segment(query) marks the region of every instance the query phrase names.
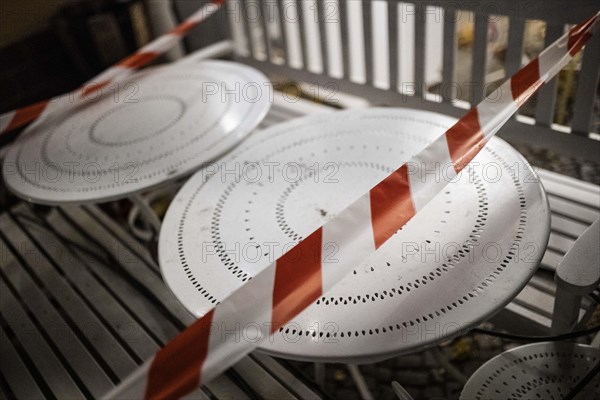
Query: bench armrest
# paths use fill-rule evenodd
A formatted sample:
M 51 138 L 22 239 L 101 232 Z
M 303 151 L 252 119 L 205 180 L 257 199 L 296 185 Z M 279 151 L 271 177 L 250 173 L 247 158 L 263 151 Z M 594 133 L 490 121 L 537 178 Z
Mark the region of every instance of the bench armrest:
M 552 321 L 552 333 L 559 334 L 572 330 L 578 322 L 582 296 L 591 292 L 600 284 L 600 219 L 598 219 L 582 234 L 568 251 L 557 267 L 555 278 L 557 285 Z
M 592 292 L 600 283 L 600 219 L 598 219 L 582 234 L 568 251 L 557 267 L 555 279 L 559 289 L 575 294 L 583 295 Z

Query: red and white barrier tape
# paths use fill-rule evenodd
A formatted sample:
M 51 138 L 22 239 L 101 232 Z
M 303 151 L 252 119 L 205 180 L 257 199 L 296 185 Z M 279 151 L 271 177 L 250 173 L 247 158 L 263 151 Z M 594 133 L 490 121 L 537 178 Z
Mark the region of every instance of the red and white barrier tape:
M 521 105 L 540 87 L 558 73 L 587 41 L 600 13 L 576 27 L 557 41 L 469 112 L 444 134 L 327 223 L 306 238 L 180 334 L 107 396 L 109 398 L 128 398 L 167 399 L 179 398 L 193 391 L 201 384 L 208 382 L 237 361 L 317 299 L 378 248 L 430 201 L 446 185 L 447 179 L 437 181 L 427 172 L 451 162 L 457 175 L 462 170 Z M 253 341 L 227 339 L 218 334 L 211 334 L 211 326 L 227 326 L 244 327 L 247 337 L 261 338 Z M 321 257 L 322 244 L 334 242 L 339 246 L 336 263 L 329 263 Z
M 4 114 L 0 115 L 0 135 L 4 134 L 42 117 L 51 103 L 70 101 L 74 99 L 72 106 L 80 104 L 92 95 L 113 84 L 127 77 L 136 69 L 148 64 L 172 48 L 197 25 L 217 11 L 225 0 L 214 0 L 206 4 L 171 31 L 159 37 L 143 47 L 133 54 L 103 72 L 75 91 L 75 96 L 60 96 L 51 100 L 47 100 Z

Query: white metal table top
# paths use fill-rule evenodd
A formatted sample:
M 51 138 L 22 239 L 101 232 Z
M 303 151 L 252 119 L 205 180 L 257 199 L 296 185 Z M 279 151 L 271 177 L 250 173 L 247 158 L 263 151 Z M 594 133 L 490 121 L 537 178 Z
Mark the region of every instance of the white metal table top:
M 354 272 L 278 332 L 260 349 L 274 355 L 295 359 L 329 361 L 370 362 L 417 350 L 457 335 L 502 309 L 526 284 L 535 271 L 544 252 L 549 234 L 549 212 L 545 194 L 536 176 L 522 157 L 501 139 L 494 139 L 476 159 L 468 173 L 464 173 L 368 260 L 357 267 Z M 198 317 L 275 259 L 292 245 L 326 221 L 453 124 L 454 119 L 429 112 L 401 109 L 366 109 L 305 117 L 275 125 L 251 136 L 241 149 L 207 170 L 200 171 L 185 184 L 170 206 L 162 228 L 159 245 L 159 257 L 163 276 L 180 301 Z M 323 250 L 335 259 L 335 244 Z M 443 168 L 439 168 L 440 179 L 444 179 Z
M 600 360 L 600 349 L 585 345 L 571 343 L 551 342 L 545 342 L 520 346 L 505 352 L 488 361 L 473 374 L 463 389 L 460 398 L 466 400 L 545 399 L 563 399 L 569 392 Z M 600 393 L 600 376 L 595 377 L 576 398 L 581 399 L 595 399 Z
M 62 106 L 56 104 L 53 111 L 45 120 L 30 127 L 10 149 L 4 160 L 3 173 L 7 185 L 13 192 L 26 200 L 39 203 L 59 205 L 109 201 L 140 192 L 191 173 L 236 145 L 251 132 L 265 116 L 270 106 L 268 79 L 259 71 L 237 63 L 210 60 L 191 63 L 177 63 L 167 67 L 142 71 L 117 87 L 108 87 L 97 101 L 91 102 L 68 114 L 58 114 Z

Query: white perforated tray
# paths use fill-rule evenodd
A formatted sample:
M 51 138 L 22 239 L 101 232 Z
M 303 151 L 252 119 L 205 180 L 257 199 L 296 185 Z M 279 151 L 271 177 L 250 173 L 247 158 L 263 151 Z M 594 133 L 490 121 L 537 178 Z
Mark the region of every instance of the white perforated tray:
M 465 386 L 461 394 L 461 400 L 512 400 L 525 399 L 562 400 L 569 392 L 600 360 L 600 350 L 591 346 L 569 343 L 546 342 L 532 344 L 518 347 L 505 352 L 488 361 L 473 374 Z M 600 398 L 600 376 L 596 376 L 576 398 L 580 400 L 595 399 Z
M 48 204 L 82 203 L 107 201 L 129 195 L 194 172 L 203 164 L 216 158 L 240 142 L 265 116 L 270 106 L 270 85 L 268 79 L 260 72 L 244 65 L 225 61 L 203 61 L 192 65 L 176 64 L 139 73 L 126 82 L 104 89 L 104 94 L 98 101 L 89 103 L 68 114 L 51 114 L 28 129 L 9 151 L 4 161 L 3 174 L 8 187 L 16 194 L 29 201 Z
M 355 267 L 350 275 L 262 346 L 262 350 L 284 357 L 312 360 L 371 361 L 418 349 L 458 334 L 497 312 L 517 294 L 533 274 L 544 251 L 549 233 L 549 217 L 546 197 L 536 176 L 520 155 L 502 140 L 494 139 L 474 161 L 478 165 L 465 172 L 367 261 Z M 166 281 L 183 304 L 198 317 L 275 259 L 286 249 L 337 213 L 452 125 L 454 119 L 427 112 L 402 109 L 370 109 L 360 111 L 354 110 L 297 119 L 254 134 L 244 146 L 220 165 L 220 170 L 200 171 L 185 184 L 170 206 L 162 228 L 159 246 L 160 265 Z M 323 250 L 335 259 L 335 245 Z

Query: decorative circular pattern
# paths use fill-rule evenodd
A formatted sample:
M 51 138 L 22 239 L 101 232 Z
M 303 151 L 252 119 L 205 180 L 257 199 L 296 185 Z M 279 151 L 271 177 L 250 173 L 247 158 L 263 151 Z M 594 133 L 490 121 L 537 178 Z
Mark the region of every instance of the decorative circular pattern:
M 459 334 L 498 311 L 520 291 L 534 272 L 544 251 L 549 232 L 549 217 L 545 194 L 535 175 L 522 157 L 501 139 L 494 139 L 467 169 L 401 230 L 365 262 L 357 266 L 346 278 L 273 336 L 261 349 L 275 355 L 296 359 L 357 362 L 372 361 L 415 350 Z M 200 171 L 185 184 L 170 206 L 162 228 L 159 246 L 160 265 L 167 283 L 186 307 L 196 315 L 200 316 L 305 236 L 339 212 L 451 126 L 454 119 L 433 113 L 403 109 L 370 109 L 307 117 L 272 127 L 250 138 L 246 145 L 210 171 Z M 334 261 L 336 248 L 324 246 L 323 252 Z M 437 179 L 450 179 L 442 166 L 436 173 Z
M 153 137 L 158 134 L 167 132 L 184 114 L 187 105 L 179 98 L 162 95 L 144 98 L 135 103 L 125 104 L 121 107 L 109 109 L 92 123 L 90 130 L 90 141 L 96 144 L 111 146 L 118 146 L 138 143 Z M 148 109 L 160 110 L 160 113 L 149 113 Z
M 527 345 L 518 347 L 505 352 L 488 361 L 473 374 L 463 389 L 460 398 L 466 400 L 507 400 L 530 399 L 559 400 L 564 398 L 569 392 L 600 360 L 600 350 L 594 347 L 571 343 L 547 342 Z M 594 399 L 600 397 L 600 376 L 596 376 L 576 398 L 583 399 Z
M 249 67 L 231 62 L 210 60 L 191 64 L 176 64 L 137 73 L 128 81 L 106 89 L 98 98 L 81 106 L 73 112 L 60 112 L 67 103 L 56 104 L 46 117 L 27 129 L 6 155 L 2 172 L 9 188 L 18 195 L 32 202 L 51 204 L 98 202 L 116 199 L 147 189 L 194 172 L 204 164 L 215 159 L 236 145 L 258 125 L 270 107 L 270 83 L 263 74 Z

